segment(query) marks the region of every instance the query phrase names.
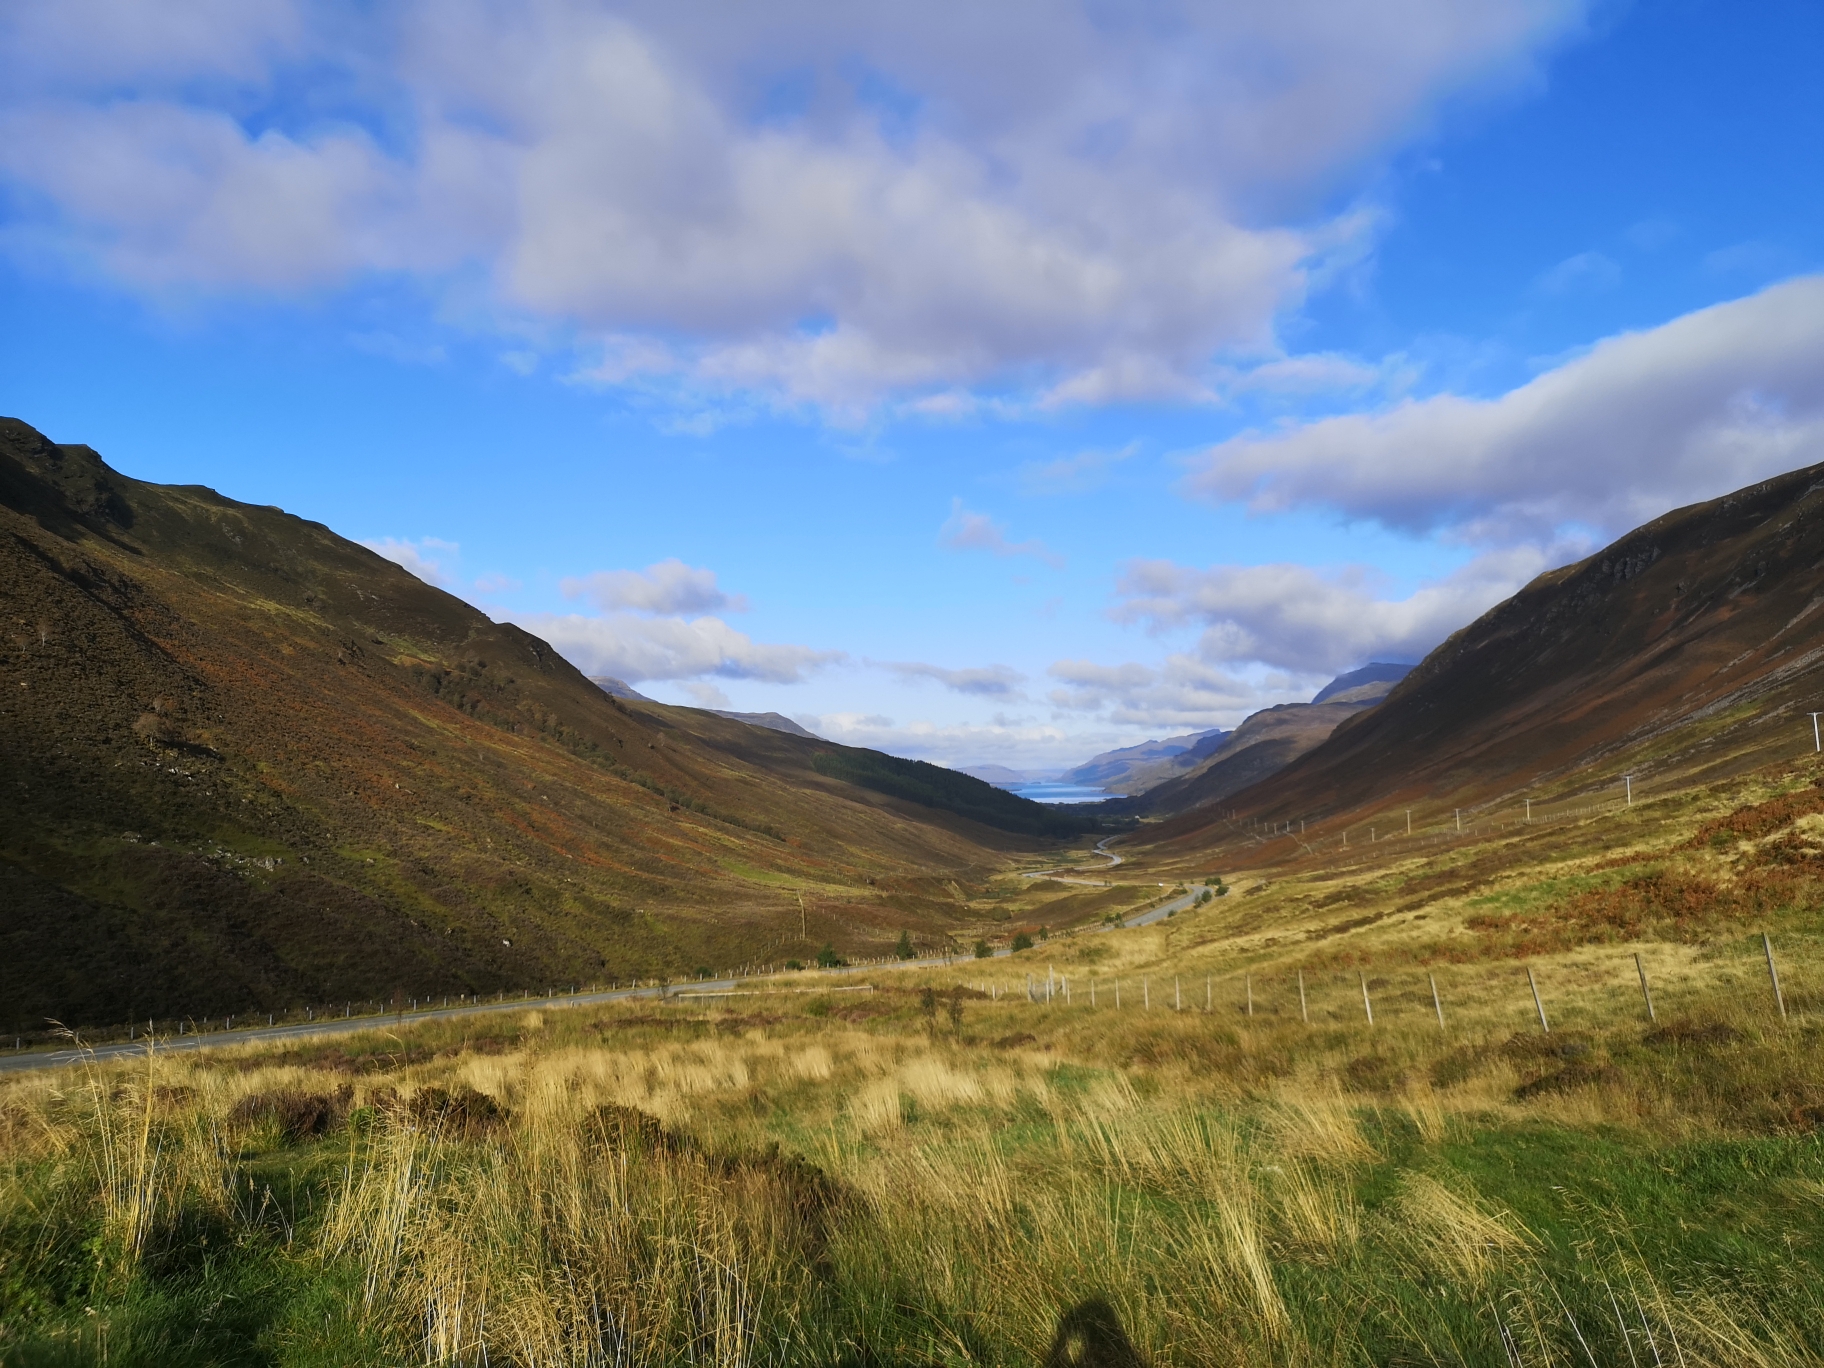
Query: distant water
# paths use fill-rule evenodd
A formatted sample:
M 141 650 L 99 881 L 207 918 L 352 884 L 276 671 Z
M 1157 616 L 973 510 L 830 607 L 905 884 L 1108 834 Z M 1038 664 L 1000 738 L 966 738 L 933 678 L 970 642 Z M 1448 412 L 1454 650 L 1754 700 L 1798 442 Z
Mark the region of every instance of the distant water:
M 1010 783 L 1001 785 L 1005 790 L 1037 802 L 1063 804 L 1098 802 L 1122 795 L 1112 794 L 1099 789 L 1081 785 L 1054 781 Z

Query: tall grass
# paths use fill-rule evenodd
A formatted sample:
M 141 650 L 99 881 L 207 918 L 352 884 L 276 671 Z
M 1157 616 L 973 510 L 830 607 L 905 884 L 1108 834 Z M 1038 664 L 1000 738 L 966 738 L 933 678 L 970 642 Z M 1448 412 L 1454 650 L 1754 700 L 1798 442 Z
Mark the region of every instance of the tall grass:
M 294 1300 L 273 1306 L 262 1362 L 733 1368 L 874 1363 L 1175 1365 L 1379 1363 L 1754 1365 L 1824 1363 L 1816 1241 L 1824 1163 L 1813 1140 L 1687 1141 L 1640 1131 L 1641 1110 L 1607 1074 L 1583 1089 L 1580 1113 L 1554 1095 L 1526 1105 L 1503 1100 L 1521 1074 L 1497 1040 L 1471 1046 L 1381 1029 L 1374 1071 L 1352 1070 L 1351 1045 L 1285 1023 L 1236 1046 L 1273 1065 L 1246 1088 L 1205 1071 L 1215 1025 L 1195 1019 L 1106 1024 L 1097 1054 L 1145 1051 L 1146 1067 L 1122 1067 L 1071 1046 L 1071 1019 L 1010 1006 L 962 1040 L 934 1039 L 911 1018 L 863 1028 L 812 1018 L 689 1041 L 658 1027 L 617 1032 L 615 1049 L 573 1046 L 530 1029 L 519 1053 L 453 1056 L 356 1080 L 348 1123 L 314 1138 L 274 1130 L 250 1097 L 337 1094 L 344 1077 L 243 1059 L 241 1068 L 165 1058 L 11 1087 L 1 1104 L 8 1166 L 0 1193 L 0 1363 L 59 1336 L 92 1358 L 134 1299 L 204 1276 L 180 1256 L 201 1229 Z M 1803 1041 L 1742 1039 L 1735 1074 L 1804 1073 Z M 1634 1088 L 1657 1088 L 1657 1054 L 1596 1041 Z M 1061 1024 L 1048 1041 L 996 1051 L 976 1042 L 1046 1019 Z M 58 1295 L 45 1269 L 75 1260 L 92 1275 Z M 1652 1186 L 1674 1162 L 1702 1166 L 1690 1189 Z M 275 1196 L 280 1169 L 308 1177 L 308 1198 Z M 1463 1079 L 1446 1088 L 1422 1080 L 1443 1060 Z M 1747 1234 L 1704 1231 L 1704 1221 L 1738 1220 Z

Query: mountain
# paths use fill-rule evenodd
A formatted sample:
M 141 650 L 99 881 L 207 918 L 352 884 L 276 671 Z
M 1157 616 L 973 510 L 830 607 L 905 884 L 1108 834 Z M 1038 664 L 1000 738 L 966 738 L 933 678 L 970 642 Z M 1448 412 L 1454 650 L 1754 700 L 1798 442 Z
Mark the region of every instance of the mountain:
M 637 691 L 624 681 L 611 676 L 589 676 L 589 681 L 599 687 L 604 692 L 613 697 L 631 701 L 650 702 L 654 701 Z
M 1385 696 L 1397 682 L 1405 677 L 1414 667 L 1409 664 L 1375 662 L 1336 677 L 1311 699 L 1311 704 L 1320 704 L 1339 697 L 1346 701 L 1365 701 Z
M 1221 729 L 1213 729 L 1160 740 L 1150 740 L 1136 745 L 1102 753 L 1063 774 L 1062 781 L 1092 787 L 1101 787 L 1111 792 L 1138 792 L 1133 783 L 1134 774 L 1148 766 L 1189 755 L 1200 758 L 1215 750 L 1229 733 Z
M 1400 664 L 1374 663 L 1331 680 L 1308 704 L 1280 705 L 1249 716 L 1234 732 L 1215 730 L 1109 753 L 1088 764 L 1131 755 L 1118 782 L 1127 795 L 1145 800 L 1129 807 L 1151 813 L 1172 812 L 1223 799 L 1277 771 L 1324 740 L 1341 721 L 1384 697 L 1412 667 Z
M 812 732 L 778 712 L 750 713 L 720 710 L 708 710 L 717 716 L 814 740 L 822 739 Z
M 1518 811 L 1522 797 L 1542 802 L 1621 796 L 1621 775 L 1631 773 L 1635 796 L 1662 786 L 1700 782 L 1813 752 L 1814 733 L 1806 714 L 1824 702 L 1824 469 L 1808 467 L 1659 517 L 1584 560 L 1542 575 L 1442 644 L 1393 689 L 1383 704 L 1350 719 L 1295 763 L 1236 796 L 1235 807 L 1264 821 L 1304 819 L 1320 834 L 1380 809 L 1413 807 L 1419 823 L 1448 821 L 1459 806 L 1471 820 Z M 1188 845 L 1221 839 L 1215 812 L 1192 812 L 1153 830 L 1159 840 Z
M 827 939 L 846 951 L 888 947 L 902 927 L 939 932 L 966 916 L 962 894 L 1058 829 L 1052 810 L 959 776 L 949 787 L 895 774 L 890 759 L 693 710 L 610 696 L 532 635 L 487 616 L 318 524 L 196 487 L 147 484 L 114 472 L 89 447 L 56 445 L 20 421 L 0 419 L 0 965 L 0 1024 L 30 1030 L 49 1015 L 73 1024 L 268 1009 L 295 1004 L 522 988 L 806 956 Z
M 1137 809 L 1153 815 L 1176 813 L 1224 800 L 1263 780 L 1322 743 L 1343 722 L 1375 704 L 1373 700 L 1349 700 L 1346 692 L 1323 704 L 1282 704 L 1250 715 L 1215 752 L 1186 772 L 1150 785 L 1137 801 Z

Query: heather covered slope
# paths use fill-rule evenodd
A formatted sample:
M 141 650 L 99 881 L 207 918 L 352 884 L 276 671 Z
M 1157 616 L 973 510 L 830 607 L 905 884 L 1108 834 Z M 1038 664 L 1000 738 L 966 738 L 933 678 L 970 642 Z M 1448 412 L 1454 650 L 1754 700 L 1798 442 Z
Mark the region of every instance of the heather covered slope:
M 938 934 L 953 920 L 958 891 L 1035 842 L 817 773 L 813 758 L 841 748 L 690 710 L 611 698 L 533 636 L 484 615 L 321 526 L 195 488 L 146 485 L 113 472 L 88 448 L 55 446 L 21 422 L 0 423 L 0 897 L 0 1021 L 120 1021 L 136 1016 L 256 1010 L 298 1002 L 507 988 L 805 956 L 827 939 L 849 950 L 890 943 L 904 925 Z
M 1380 811 L 1413 808 L 1420 827 L 1450 818 L 1459 806 L 1470 823 L 1519 815 L 1527 798 L 1546 805 L 1624 795 L 1623 776 L 1630 773 L 1636 793 L 1711 779 L 1811 750 L 1814 737 L 1805 713 L 1824 705 L 1824 493 L 1824 467 L 1811 467 L 1660 517 L 1583 561 L 1542 576 L 1441 645 L 1378 706 L 1348 721 L 1300 761 L 1235 796 L 1243 821 L 1307 821 L 1310 834 L 1325 838 Z M 1213 811 L 1186 813 L 1148 836 L 1188 855 L 1226 837 Z

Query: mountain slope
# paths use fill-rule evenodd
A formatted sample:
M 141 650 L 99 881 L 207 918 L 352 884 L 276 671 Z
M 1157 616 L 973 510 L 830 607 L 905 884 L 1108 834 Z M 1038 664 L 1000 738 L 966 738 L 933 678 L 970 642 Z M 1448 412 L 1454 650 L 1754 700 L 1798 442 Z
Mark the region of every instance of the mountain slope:
M 1161 781 L 1147 788 L 1135 802 L 1136 809 L 1153 815 L 1172 814 L 1226 799 L 1280 770 L 1324 741 L 1341 723 L 1373 704 L 1373 700 L 1355 701 L 1339 698 L 1324 704 L 1283 704 L 1251 714 L 1227 739 L 1223 745 L 1191 771 Z
M 1818 465 L 1666 514 L 1581 562 L 1547 573 L 1446 641 L 1399 684 L 1381 705 L 1350 720 L 1297 763 L 1237 796 L 1245 815 L 1271 821 L 1302 819 L 1330 828 L 1384 808 L 1414 807 L 1421 822 L 1459 806 L 1476 815 L 1584 794 L 1621 794 L 1621 775 L 1630 772 L 1637 795 L 1664 784 L 1695 782 L 1812 750 L 1814 734 L 1804 714 L 1824 703 L 1824 468 Z M 1207 814 L 1191 813 L 1148 833 L 1150 839 L 1187 846 L 1221 837 Z
M 0 420 L 0 898 L 0 1023 L 28 1029 L 45 1015 L 76 1022 L 260 1009 L 300 1002 L 526 987 L 804 955 L 827 938 L 850 948 L 889 943 L 903 925 L 941 929 L 960 916 L 953 880 L 976 880 L 1034 842 L 817 773 L 816 756 L 843 748 L 697 712 L 611 698 L 533 636 L 482 614 L 319 525 L 190 486 L 153 486 L 117 474 L 86 447 L 56 446 L 19 421 Z
M 1099 754 L 1064 773 L 1061 778 L 1065 782 L 1129 793 L 1137 792 L 1146 781 L 1137 777 L 1151 772 L 1162 762 L 1179 761 L 1192 756 L 1191 764 L 1214 751 L 1230 733 L 1219 728 L 1160 740 L 1153 740 Z
M 1316 694 L 1310 701 L 1314 704 L 1320 704 L 1345 695 L 1354 698 L 1381 697 L 1391 690 L 1392 686 L 1412 671 L 1413 665 L 1372 661 L 1362 668 L 1339 675 Z

